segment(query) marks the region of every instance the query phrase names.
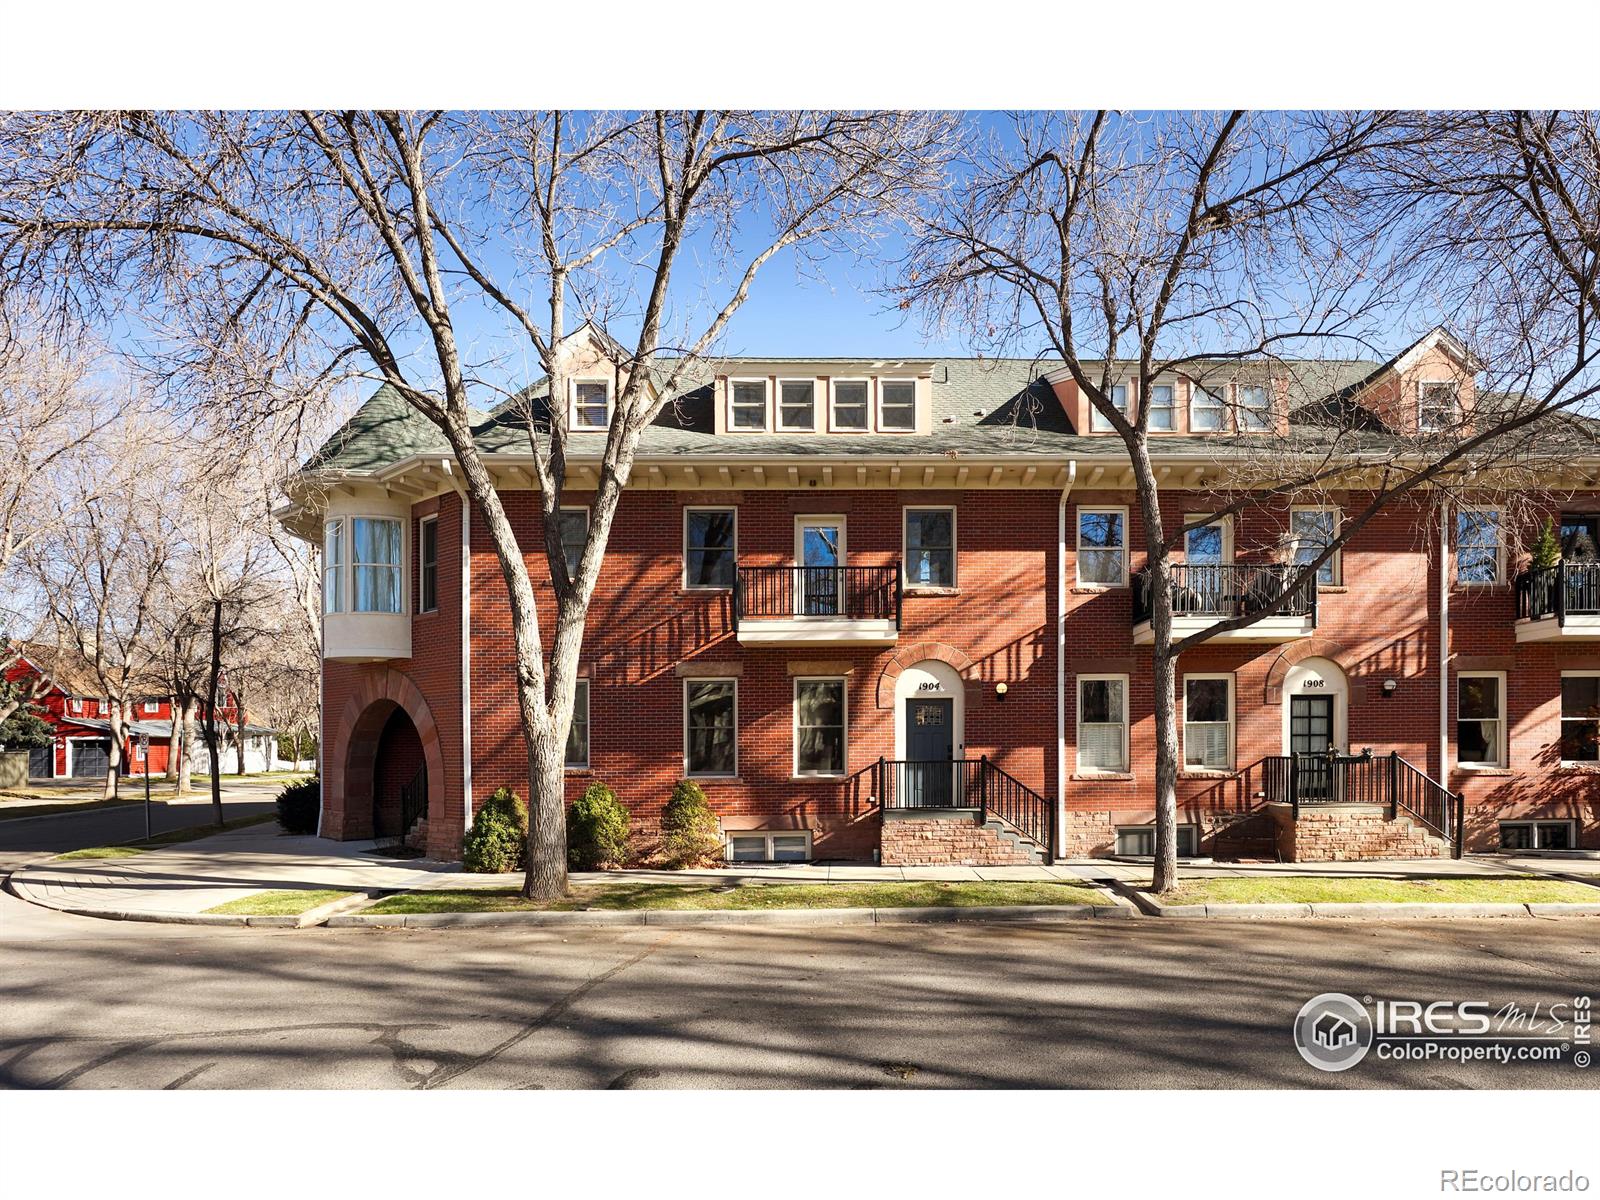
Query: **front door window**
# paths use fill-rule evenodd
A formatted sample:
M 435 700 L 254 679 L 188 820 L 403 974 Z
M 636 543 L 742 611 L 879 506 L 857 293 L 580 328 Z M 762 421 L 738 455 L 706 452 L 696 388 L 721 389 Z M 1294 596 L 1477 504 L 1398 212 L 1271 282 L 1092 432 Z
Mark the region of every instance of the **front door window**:
M 1294 757 L 1297 792 L 1302 799 L 1328 798 L 1333 781 L 1329 750 L 1333 748 L 1334 700 L 1332 696 L 1292 696 L 1291 700 L 1290 723 L 1290 750 Z
M 800 614 L 811 616 L 838 616 L 841 612 L 841 598 L 844 569 L 844 529 L 842 521 L 808 521 L 801 522 L 799 530 L 797 604 Z

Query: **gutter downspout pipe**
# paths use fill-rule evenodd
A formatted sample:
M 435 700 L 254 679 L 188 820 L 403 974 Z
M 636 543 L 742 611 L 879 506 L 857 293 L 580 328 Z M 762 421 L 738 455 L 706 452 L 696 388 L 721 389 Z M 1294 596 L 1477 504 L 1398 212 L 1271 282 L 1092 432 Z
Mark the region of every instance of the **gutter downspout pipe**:
M 1066 577 L 1065 558 L 1067 543 L 1067 502 L 1077 479 L 1078 461 L 1073 459 L 1067 462 L 1067 477 L 1059 498 L 1058 517 L 1056 632 L 1057 742 L 1056 833 L 1051 850 L 1053 857 L 1062 857 L 1065 833 L 1065 803 L 1068 771 L 1066 767 L 1065 664 Z
M 471 649 L 471 550 L 470 527 L 472 511 L 464 485 L 454 471 L 451 459 L 441 459 L 439 466 L 457 493 L 460 506 L 460 641 L 463 814 L 463 830 L 470 830 L 473 823 L 473 800 Z
M 1449 513 L 1447 507 L 1441 506 L 1440 524 L 1439 595 L 1439 726 L 1439 782 L 1448 790 L 1450 671 L 1449 635 L 1450 593 L 1449 554 Z

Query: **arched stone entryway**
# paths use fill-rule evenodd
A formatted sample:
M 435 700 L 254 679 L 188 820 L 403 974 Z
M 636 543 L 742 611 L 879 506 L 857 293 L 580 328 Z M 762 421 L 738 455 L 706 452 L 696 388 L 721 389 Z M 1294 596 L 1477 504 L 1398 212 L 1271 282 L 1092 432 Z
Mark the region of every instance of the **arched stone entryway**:
M 416 685 L 401 673 L 387 669 L 372 673 L 349 699 L 331 729 L 325 759 L 322 835 L 344 840 L 374 837 L 375 819 L 391 809 L 396 823 L 399 818 L 399 791 L 423 768 L 430 828 L 441 820 L 445 790 L 445 771 L 438 730 L 428 705 Z

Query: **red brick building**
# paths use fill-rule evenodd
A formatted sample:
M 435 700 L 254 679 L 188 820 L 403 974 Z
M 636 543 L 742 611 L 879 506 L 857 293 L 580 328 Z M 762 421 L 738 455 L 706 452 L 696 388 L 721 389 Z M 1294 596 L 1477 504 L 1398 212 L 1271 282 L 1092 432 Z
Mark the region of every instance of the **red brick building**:
M 610 784 L 648 830 L 679 777 L 697 777 L 717 810 L 732 858 L 1003 862 L 1149 851 L 1154 749 L 1141 523 L 1120 438 L 1100 428 L 1070 378 L 1046 364 L 1013 360 L 870 361 L 741 359 L 714 364 L 647 432 L 615 524 L 588 623 L 569 769 L 569 799 L 596 777 Z M 1540 505 L 1562 528 L 1569 560 L 1551 571 L 1524 571 L 1539 519 L 1498 499 L 1443 514 L 1424 502 L 1399 504 L 1375 518 L 1278 614 L 1204 644 L 1179 662 L 1181 836 L 1189 853 L 1313 858 L 1435 855 L 1465 849 L 1600 847 L 1600 567 L 1600 492 L 1567 487 Z M 504 586 L 481 524 L 465 527 L 443 440 L 390 390 L 381 388 L 306 469 L 285 523 L 325 546 L 324 836 L 425 831 L 430 854 L 455 857 L 473 806 L 502 784 L 527 794 Z M 1237 364 L 1153 388 L 1152 450 L 1170 528 L 1212 511 L 1222 482 L 1335 403 L 1370 414 L 1379 438 L 1473 409 L 1475 363 L 1441 330 L 1387 362 Z M 1174 588 L 1182 633 L 1279 595 L 1295 563 L 1364 498 L 1352 490 L 1260 506 L 1187 535 Z M 595 338 L 571 339 L 569 521 L 581 531 L 618 374 Z M 489 414 L 477 431 L 536 580 L 547 577 L 524 436 L 504 414 Z M 1573 472 L 1592 472 L 1600 453 L 1579 430 Z

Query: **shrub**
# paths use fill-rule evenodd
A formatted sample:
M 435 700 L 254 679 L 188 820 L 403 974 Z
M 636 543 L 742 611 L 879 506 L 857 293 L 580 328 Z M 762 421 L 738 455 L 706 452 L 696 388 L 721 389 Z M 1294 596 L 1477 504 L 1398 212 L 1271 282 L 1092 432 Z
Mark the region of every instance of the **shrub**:
M 603 783 L 595 780 L 569 809 L 567 825 L 569 868 L 576 870 L 595 870 L 609 864 L 620 864 L 626 859 L 628 850 L 630 813 L 618 800 L 614 791 Z
M 1545 568 L 1557 566 L 1562 556 L 1562 546 L 1554 528 L 1554 520 L 1548 517 L 1532 549 L 1532 568 Z
M 314 776 L 309 779 L 289 784 L 282 789 L 276 798 L 277 822 L 284 832 L 290 834 L 314 834 L 317 829 L 320 810 L 320 778 Z
M 480 808 L 463 842 L 463 867 L 465 871 L 477 873 L 500 873 L 524 870 L 526 863 L 526 841 L 528 833 L 528 816 L 526 807 L 516 793 L 501 786 Z
M 693 780 L 684 779 L 677 784 L 666 806 L 662 826 L 662 854 L 667 866 L 677 869 L 699 866 L 721 855 L 721 839 L 718 824 L 702 789 Z

